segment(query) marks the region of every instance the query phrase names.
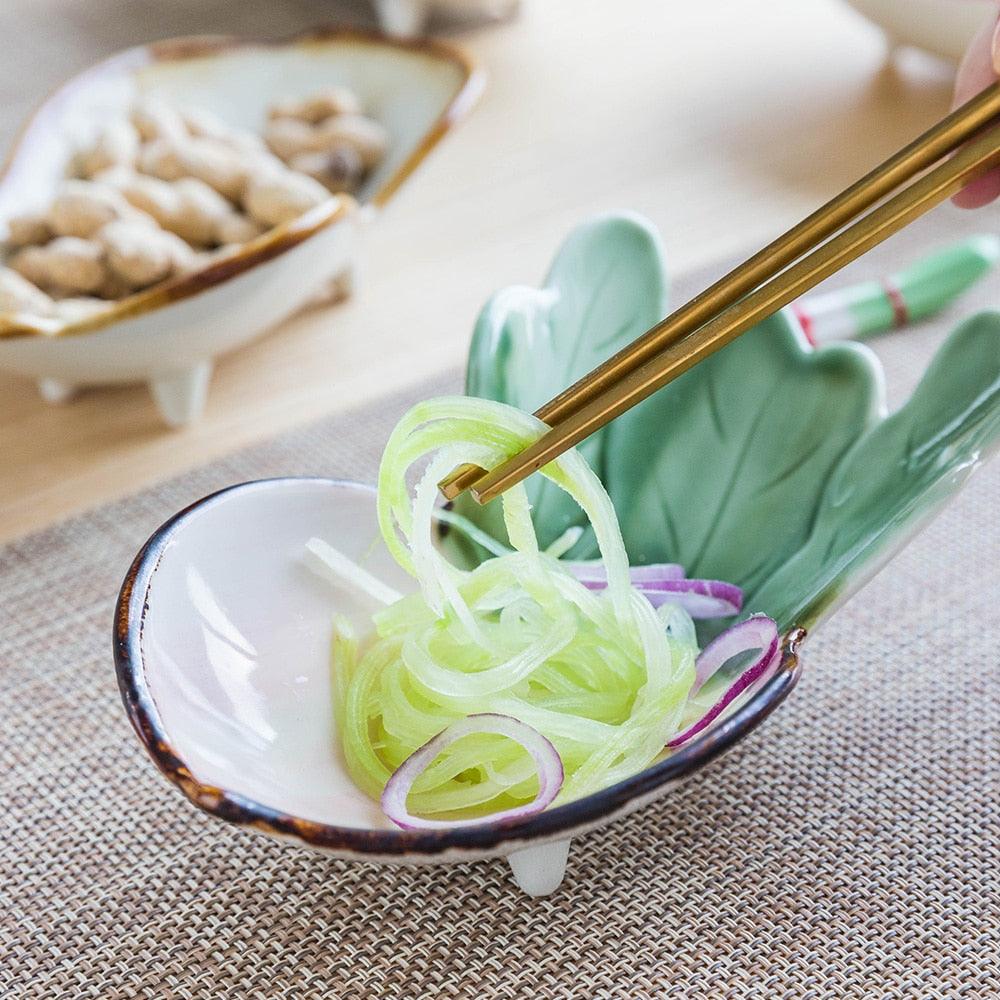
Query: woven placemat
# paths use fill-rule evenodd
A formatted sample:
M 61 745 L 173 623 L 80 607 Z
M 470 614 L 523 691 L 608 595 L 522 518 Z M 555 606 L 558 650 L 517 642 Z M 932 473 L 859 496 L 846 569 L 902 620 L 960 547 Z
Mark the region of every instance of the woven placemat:
M 155 772 L 131 733 L 119 703 L 111 659 L 111 608 L 119 582 L 136 548 L 168 514 L 208 491 L 238 480 L 295 472 L 372 478 L 381 446 L 392 424 L 416 396 L 458 387 L 457 373 L 419 390 L 280 438 L 0 549 L 0 996 L 24 1000 L 154 998 L 493 998 L 988 997 L 1000 995 L 1000 674 L 997 637 L 1000 590 L 1000 461 L 978 474 L 958 500 L 868 588 L 807 644 L 801 687 L 758 733 L 664 800 L 573 845 L 565 882 L 553 896 L 532 901 L 515 888 L 502 861 L 412 871 L 335 861 L 226 826 L 195 811 Z M 884 339 L 879 344 L 893 387 L 908 389 L 957 311 L 938 322 Z M 933 239 L 984 221 L 945 212 L 915 228 L 878 256 L 905 258 Z M 995 280 L 963 303 L 961 311 L 1000 300 Z

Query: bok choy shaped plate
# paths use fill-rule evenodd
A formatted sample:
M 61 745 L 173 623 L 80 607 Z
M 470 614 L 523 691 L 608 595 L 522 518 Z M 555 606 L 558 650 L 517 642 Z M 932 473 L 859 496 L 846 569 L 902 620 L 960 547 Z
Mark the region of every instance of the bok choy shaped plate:
M 792 313 L 782 310 L 592 436 L 584 445 L 588 460 L 602 478 L 614 502 L 632 564 L 679 562 L 690 576 L 733 581 L 745 590 L 744 609 L 768 613 L 784 627 L 814 627 L 898 550 L 1000 442 L 1000 312 L 983 312 L 964 321 L 944 342 L 908 402 L 887 416 L 882 366 L 870 348 L 846 341 L 813 348 Z M 667 312 L 667 284 L 658 234 L 648 222 L 634 215 L 616 215 L 583 224 L 563 243 L 542 289 L 515 287 L 496 293 L 479 317 L 468 359 L 467 392 L 533 410 L 657 322 Z M 561 503 L 548 483 L 530 483 L 540 543 L 545 544 L 582 519 L 570 501 Z M 494 505 L 483 508 L 462 497 L 460 512 L 503 539 Z M 588 559 L 595 551 L 586 534 L 570 556 Z M 455 540 L 468 560 L 480 555 Z
M 343 857 L 420 864 L 506 856 L 521 887 L 542 895 L 560 884 L 571 839 L 653 801 L 755 728 L 793 690 L 802 639 L 867 579 L 947 500 L 1000 440 L 1000 313 L 984 313 L 966 320 L 947 339 L 913 395 L 895 414 L 886 417 L 880 364 L 867 348 L 847 343 L 812 349 L 793 318 L 783 313 L 766 321 L 594 436 L 583 449 L 613 496 L 632 563 L 681 562 L 692 576 L 733 581 L 745 589 L 744 611 L 774 616 L 785 634 L 780 664 L 770 680 L 684 745 L 619 783 L 520 820 L 431 830 L 394 830 L 374 802 L 353 785 L 341 756 L 331 705 L 330 644 L 332 614 L 346 615 L 361 633 L 369 627 L 373 608 L 357 595 L 336 595 L 302 568 L 305 542 L 318 535 L 395 587 L 408 584 L 379 543 L 373 490 L 327 480 L 287 479 L 237 485 L 183 510 L 150 538 L 125 578 L 115 618 L 115 647 L 119 684 L 134 728 L 158 767 L 195 805 L 220 819 Z M 543 288 L 507 288 L 490 299 L 477 323 L 469 359 L 467 391 L 532 409 L 658 320 L 668 307 L 660 240 L 647 221 L 626 215 L 597 219 L 576 229 L 561 249 Z M 542 483 L 530 484 L 540 543 L 551 542 L 578 521 L 577 511 Z M 462 501 L 460 511 L 503 541 L 495 510 Z M 441 541 L 453 559 L 476 561 L 481 554 L 450 529 Z M 594 554 L 593 540 L 584 533 L 570 555 L 583 559 Z

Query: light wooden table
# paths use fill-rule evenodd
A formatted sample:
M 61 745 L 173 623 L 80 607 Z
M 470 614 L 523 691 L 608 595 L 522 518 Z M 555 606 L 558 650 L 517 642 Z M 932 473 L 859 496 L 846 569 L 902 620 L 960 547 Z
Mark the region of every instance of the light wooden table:
M 748 248 L 792 223 L 946 111 L 951 69 L 915 54 L 901 67 L 887 68 L 884 39 L 837 0 L 700 0 L 525 0 L 520 20 L 455 37 L 489 72 L 488 88 L 478 108 L 410 180 L 371 231 L 363 280 L 351 302 L 303 316 L 218 365 L 203 421 L 178 433 L 161 428 L 144 388 L 95 390 L 60 408 L 41 403 L 32 384 L 0 373 L 0 540 L 19 535 L 300 423 L 331 414 L 460 363 L 478 308 L 492 290 L 507 283 L 539 281 L 557 243 L 574 224 L 591 213 L 627 207 L 649 215 L 661 228 L 675 271 Z M 237 19 L 229 3 L 182 0 L 122 6 L 109 0 L 4 0 L 0 36 L 10 39 L 30 23 L 23 47 L 0 70 L 0 102 L 19 111 L 58 79 L 106 51 L 157 35 L 227 29 L 280 35 L 329 17 L 329 3 L 242 0 Z

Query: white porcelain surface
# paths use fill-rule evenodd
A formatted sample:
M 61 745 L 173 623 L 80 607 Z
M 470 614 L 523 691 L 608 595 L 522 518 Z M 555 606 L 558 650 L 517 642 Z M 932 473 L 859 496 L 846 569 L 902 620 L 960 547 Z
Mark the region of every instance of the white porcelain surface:
M 391 138 L 390 150 L 358 195 L 367 211 L 359 212 L 353 199 L 329 202 L 293 225 L 315 231 L 296 245 L 282 245 L 278 254 L 202 290 L 118 317 L 100 329 L 56 338 L 0 337 L 0 366 L 38 380 L 44 399 L 66 398 L 75 386 L 148 380 L 167 423 L 182 424 L 199 414 L 213 358 L 250 341 L 304 305 L 330 279 L 353 271 L 360 225 L 403 181 L 441 129 L 439 122 L 466 87 L 469 71 L 461 60 L 432 48 L 412 47 L 372 37 L 344 34 L 271 46 L 192 40 L 191 46 L 216 48 L 194 57 L 176 42 L 129 50 L 71 80 L 45 103 L 19 141 L 0 183 L 0 239 L 9 216 L 47 206 L 75 148 L 87 141 L 109 115 L 121 115 L 138 94 L 155 94 L 179 105 L 204 107 L 234 125 L 260 129 L 269 104 L 277 98 L 306 94 L 330 83 L 347 84 L 359 94 L 367 111 L 386 125 Z M 263 238 L 281 241 L 280 230 Z
M 989 17 L 996 18 L 997 8 L 993 0 L 846 0 L 856 9 L 884 29 L 894 43 L 912 45 L 955 61 L 959 61 L 972 38 Z
M 562 840 L 512 853 L 507 857 L 511 870 L 519 886 L 530 896 L 539 897 L 551 894 L 561 883 L 564 876 L 571 840 Z
M 363 634 L 378 603 L 317 578 L 304 564 L 304 543 L 319 536 L 359 561 L 373 548 L 365 565 L 381 578 L 407 591 L 413 586 L 379 543 L 372 490 L 359 486 L 331 487 L 327 482 L 302 479 L 282 489 L 265 484 L 207 506 L 176 535 L 162 556 L 150 586 L 142 637 L 142 654 L 150 690 L 173 748 L 202 783 L 221 787 L 274 809 L 314 821 L 344 826 L 390 828 L 377 804 L 356 788 L 343 767 L 333 726 L 330 681 L 331 621 L 335 612 L 349 615 Z

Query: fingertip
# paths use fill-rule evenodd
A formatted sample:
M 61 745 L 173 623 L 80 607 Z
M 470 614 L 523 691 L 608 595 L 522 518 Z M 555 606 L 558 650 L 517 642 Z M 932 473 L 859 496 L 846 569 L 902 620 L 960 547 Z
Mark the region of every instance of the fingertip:
M 961 208 L 970 209 L 981 208 L 1000 197 L 1000 170 L 996 170 L 972 182 L 952 198 L 952 203 Z
M 967 49 L 957 72 L 951 107 L 955 108 L 975 96 L 991 83 L 995 82 L 1000 71 L 995 68 L 999 53 L 995 48 L 1000 30 L 1000 14 L 997 19 L 984 24 Z

